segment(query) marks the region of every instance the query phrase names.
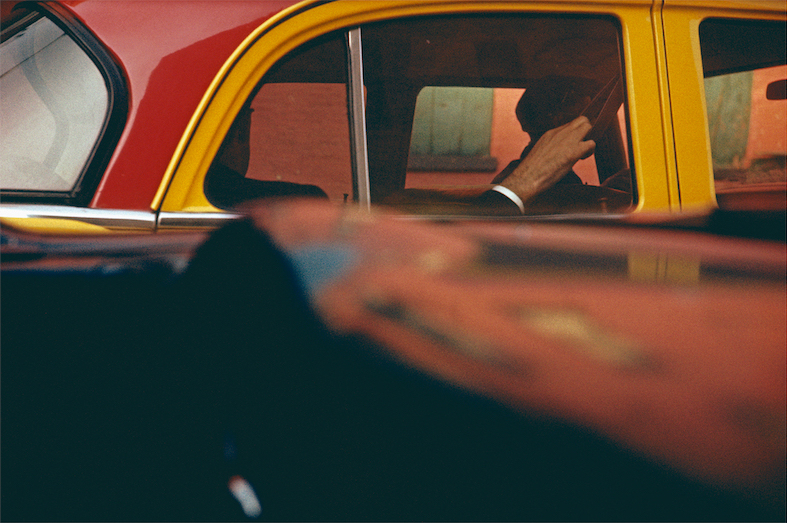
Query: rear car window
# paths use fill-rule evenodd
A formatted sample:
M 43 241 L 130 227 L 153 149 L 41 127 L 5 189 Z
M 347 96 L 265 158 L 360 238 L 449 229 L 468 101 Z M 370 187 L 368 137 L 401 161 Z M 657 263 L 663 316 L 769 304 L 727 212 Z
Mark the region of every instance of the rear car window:
M 783 22 L 711 19 L 700 24 L 700 38 L 705 79 L 704 83 L 713 168 L 717 199 L 721 208 L 744 204 L 748 208 L 768 208 L 772 206 L 771 201 L 783 201 L 787 176 L 785 161 L 787 157 L 787 101 L 784 96 L 784 85 L 787 78 L 787 67 L 785 63 L 785 26 Z
M 3 40 L 0 46 L 0 126 L 0 178 L 4 192 L 68 194 L 76 188 L 97 145 L 109 113 L 110 99 L 106 83 L 99 68 L 81 47 L 53 21 L 37 13 L 31 13 L 3 32 Z

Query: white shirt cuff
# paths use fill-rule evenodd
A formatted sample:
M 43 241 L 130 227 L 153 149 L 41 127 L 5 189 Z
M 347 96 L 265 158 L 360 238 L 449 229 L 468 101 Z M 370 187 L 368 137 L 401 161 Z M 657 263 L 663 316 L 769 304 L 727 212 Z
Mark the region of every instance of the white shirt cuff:
M 496 185 L 492 190 L 500 193 L 504 195 L 509 198 L 512 202 L 516 204 L 522 214 L 524 214 L 525 210 L 523 202 L 519 196 L 515 193 L 509 189 L 505 187 L 500 185 Z

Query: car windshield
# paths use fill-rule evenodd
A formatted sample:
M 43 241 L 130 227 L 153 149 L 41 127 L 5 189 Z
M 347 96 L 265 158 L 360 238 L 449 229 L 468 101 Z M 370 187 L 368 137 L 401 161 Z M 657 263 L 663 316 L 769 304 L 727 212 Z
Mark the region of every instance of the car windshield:
M 4 31 L 0 52 L 0 131 L 0 155 L 3 159 L 0 169 L 3 190 L 43 192 L 68 192 L 76 186 L 98 140 L 108 112 L 109 98 L 104 78 L 97 67 L 82 49 L 52 21 L 33 12 Z

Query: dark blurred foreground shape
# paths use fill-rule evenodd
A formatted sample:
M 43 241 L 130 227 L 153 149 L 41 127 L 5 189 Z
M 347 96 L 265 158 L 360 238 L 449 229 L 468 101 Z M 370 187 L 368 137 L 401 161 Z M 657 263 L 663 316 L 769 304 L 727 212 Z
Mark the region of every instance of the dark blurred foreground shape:
M 262 519 L 276 521 L 472 521 L 733 521 L 784 520 L 784 484 L 751 494 L 703 485 L 582 428 L 541 416 L 524 414 L 410 368 L 370 341 L 329 332 L 310 306 L 290 262 L 265 234 L 244 220 L 219 230 L 201 247 L 183 276 L 155 260 L 132 266 L 114 266 L 108 258 L 93 271 L 5 272 L 2 284 L 2 520 L 7 521 L 221 521 L 246 519 L 227 489 L 228 479 L 239 474 L 252 484 L 262 504 Z

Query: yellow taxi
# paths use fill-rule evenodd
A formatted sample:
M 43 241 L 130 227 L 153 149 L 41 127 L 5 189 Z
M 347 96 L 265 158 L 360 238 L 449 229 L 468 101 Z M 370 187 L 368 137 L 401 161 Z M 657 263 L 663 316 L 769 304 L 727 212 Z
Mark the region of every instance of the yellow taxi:
M 273 197 L 316 197 L 363 208 L 385 206 L 406 214 L 584 216 L 703 212 L 716 208 L 785 209 L 785 24 L 787 9 L 784 2 L 590 1 L 462 1 L 214 2 L 145 2 L 144 7 L 87 1 L 40 5 L 4 3 L 3 57 L 2 198 L 0 213 L 6 223 L 47 230 L 153 230 L 215 226 L 237 215 L 238 206 L 250 199 Z M 545 131 L 584 114 L 592 125 L 593 155 L 576 163 L 565 176 L 510 213 L 503 204 L 476 205 L 478 195 L 496 189 Z M 67 56 L 78 67 L 55 68 L 56 56 Z M 176 30 L 163 30 L 172 19 L 181 20 Z M 40 46 L 46 38 L 63 42 L 58 46 Z

